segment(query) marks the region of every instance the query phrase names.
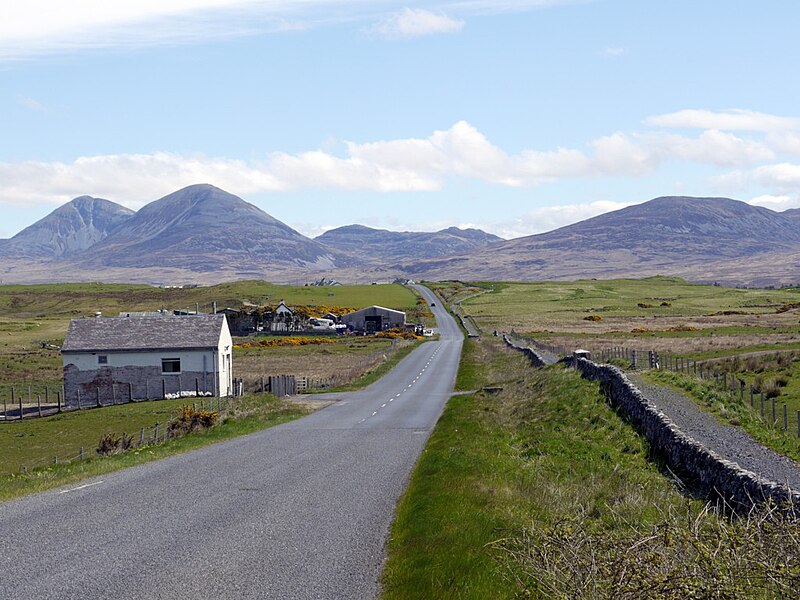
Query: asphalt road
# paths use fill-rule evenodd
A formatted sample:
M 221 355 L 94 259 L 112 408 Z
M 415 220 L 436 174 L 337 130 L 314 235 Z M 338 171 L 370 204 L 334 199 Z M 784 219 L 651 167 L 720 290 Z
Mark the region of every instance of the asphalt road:
M 305 418 L 255 434 L 55 490 L 0 504 L 0 598 L 207 598 L 344 599 L 373 598 L 379 592 L 378 581 L 385 553 L 385 543 L 397 500 L 404 489 L 411 470 L 452 391 L 463 339 L 453 319 L 439 306 L 434 307 L 442 339 L 423 344 L 380 381 L 362 391 L 342 396 L 338 402 Z M 421 291 L 431 302 L 436 300 L 424 287 Z

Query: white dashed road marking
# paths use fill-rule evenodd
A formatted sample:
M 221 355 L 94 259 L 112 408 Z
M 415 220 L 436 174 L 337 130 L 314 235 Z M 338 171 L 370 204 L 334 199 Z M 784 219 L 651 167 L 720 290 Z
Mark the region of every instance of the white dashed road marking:
M 100 481 L 96 482 L 82 485 L 77 487 L 65 490 L 62 490 L 58 493 L 61 494 L 76 491 L 90 487 L 98 485 L 103 483 L 103 481 Z

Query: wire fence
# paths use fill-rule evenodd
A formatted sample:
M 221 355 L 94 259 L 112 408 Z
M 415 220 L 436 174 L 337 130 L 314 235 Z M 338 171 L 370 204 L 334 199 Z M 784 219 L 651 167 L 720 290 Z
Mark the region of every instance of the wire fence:
M 120 452 L 137 449 L 141 447 L 158 445 L 186 434 L 170 427 L 168 423 L 156 422 L 153 426 L 141 427 L 139 431 L 130 435 L 124 433 L 114 439 L 119 443 L 115 450 Z M 99 446 L 89 448 L 81 447 L 71 454 L 63 455 L 54 454 L 52 458 L 45 458 L 26 462 L 26 464 L 20 467 L 20 471 L 24 473 L 49 466 L 84 461 L 103 453 L 97 451 Z M 205 398 L 191 405 L 194 410 L 209 411 L 216 411 L 219 420 L 224 419 L 236 405 L 236 399 L 232 397 L 217 397 L 215 398 Z
M 796 427 L 796 436 L 800 438 L 800 410 L 796 410 L 794 415 L 790 415 L 788 404 L 784 402 L 778 402 L 774 387 L 766 390 L 764 386 L 750 384 L 735 372 L 727 371 L 719 366 L 720 359 L 693 360 L 680 355 L 669 353 L 662 354 L 652 349 L 633 348 L 620 346 L 597 350 L 591 353 L 594 362 L 618 362 L 627 363 L 625 367 L 633 369 L 645 368 L 668 371 L 681 374 L 709 384 L 716 391 L 728 394 L 731 400 L 749 406 L 752 413 L 769 426 L 787 432 Z M 510 338 L 536 348 L 561 356 L 571 355 L 577 349 L 570 349 L 562 345 L 549 345 L 511 331 Z M 724 356 L 724 360 L 746 360 L 746 356 Z

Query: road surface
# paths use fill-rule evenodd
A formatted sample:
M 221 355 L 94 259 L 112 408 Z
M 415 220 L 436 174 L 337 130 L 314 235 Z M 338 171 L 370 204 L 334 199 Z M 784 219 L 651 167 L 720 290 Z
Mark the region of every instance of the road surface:
M 422 344 L 378 382 L 300 420 L 193 452 L 106 475 L 77 484 L 0 504 L 0 598 L 207 598 L 344 599 L 373 598 L 377 593 L 386 540 L 397 502 L 412 469 L 453 388 L 463 338 L 454 321 L 438 304 L 434 309 L 442 339 Z M 435 299 L 428 289 L 420 289 L 430 302 Z

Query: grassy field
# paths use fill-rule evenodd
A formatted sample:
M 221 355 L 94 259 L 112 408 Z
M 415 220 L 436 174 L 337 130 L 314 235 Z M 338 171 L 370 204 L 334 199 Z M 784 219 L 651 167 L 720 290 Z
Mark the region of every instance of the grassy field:
M 70 483 L 93 476 L 157 459 L 283 423 L 307 414 L 308 407 L 280 400 L 270 395 L 251 395 L 227 402 L 222 412 L 223 421 L 211 429 L 165 442 L 156 446 L 145 446 L 116 456 L 98 457 L 94 453 L 102 434 L 138 433 L 140 427 L 151 428 L 157 421 L 163 427 L 176 415 L 181 403 L 177 401 L 158 401 L 87 410 L 57 416 L 5 424 L 0 429 L 0 454 L 3 458 L 0 474 L 0 501 Z M 83 445 L 85 460 L 65 463 L 62 458 L 75 456 Z M 48 465 L 21 474 L 19 467 L 37 462 Z M 62 463 L 53 465 L 54 453 L 61 453 Z
M 401 500 L 389 543 L 389 557 L 382 580 L 384 599 L 459 598 L 771 598 L 790 593 L 798 579 L 800 542 L 793 527 L 778 529 L 755 518 L 732 524 L 705 510 L 702 504 L 683 495 L 670 478 L 648 459 L 648 446 L 605 402 L 597 386 L 558 366 L 535 371 L 521 354 L 505 349 L 495 337 L 466 342 L 458 383 L 460 388 L 502 387 L 498 394 L 479 393 L 452 398 L 441 418 Z
M 699 351 L 703 349 L 737 348 L 767 343 L 800 345 L 800 290 L 744 290 L 689 283 L 677 278 L 654 277 L 640 280 L 631 280 L 482 284 L 493 291 L 465 300 L 462 305 L 484 331 L 512 329 L 557 343 L 580 344 L 589 348 L 646 341 L 651 346 L 660 351 Z M 441 293 L 457 297 L 469 294 L 475 287 L 447 284 L 436 287 Z
M 239 307 L 246 302 L 257 304 L 278 303 L 282 298 L 290 305 L 312 305 L 361 307 L 376 304 L 407 311 L 411 314 L 424 313 L 428 307 L 418 304 L 418 294 L 400 285 L 309 287 L 280 286 L 258 281 L 244 281 L 213 286 L 183 289 L 163 289 L 145 285 L 101 284 L 13 285 L 0 286 L 0 410 L 3 400 L 10 401 L 10 386 L 27 401 L 29 386 L 33 400 L 48 387 L 53 400 L 62 383 L 61 357 L 57 347 L 61 345 L 70 319 L 100 312 L 110 316 L 126 311 L 184 308 L 210 310 L 212 300 L 219 307 Z M 103 433 L 138 433 L 142 427 L 149 429 L 157 422 L 164 424 L 181 403 L 177 401 L 161 401 L 89 410 L 19 423 L 0 424 L 0 473 L 18 473 L 22 466 L 33 467 L 52 463 L 56 455 L 62 460 L 76 456 L 82 446 L 87 456 L 92 453 Z M 338 371 L 350 369 L 369 354 L 389 346 L 390 340 L 338 337 L 332 345 L 291 348 L 235 348 L 234 369 L 237 377 L 256 378 L 271 374 L 290 374 L 327 377 Z
M 409 289 L 399 285 L 337 286 L 330 287 L 298 286 L 279 286 L 259 281 L 244 281 L 213 286 L 184 289 L 166 289 L 143 285 L 113 284 L 94 284 L 10 285 L 0 286 L 0 399 L 9 397 L 12 384 L 27 395 L 27 388 L 31 385 L 33 395 L 44 393 L 44 388 L 60 389 L 62 375 L 60 353 L 47 345 L 58 346 L 62 344 L 70 319 L 101 312 L 108 316 L 116 316 L 121 312 L 180 308 L 210 310 L 212 301 L 216 300 L 218 308 L 239 307 L 244 303 L 276 303 L 283 299 L 290 305 L 334 305 L 360 307 L 376 304 L 410 312 L 426 312 L 417 303 L 418 296 Z
M 765 419 L 760 417 L 760 396 L 755 409 L 750 408 L 748 392 L 745 403 L 693 378 L 663 373 L 654 375 L 659 382 L 680 387 L 696 400 L 699 406 L 726 421 L 743 427 L 763 443 L 786 455 L 799 458 L 797 412 L 800 408 L 800 290 L 733 289 L 716 286 L 691 284 L 676 278 L 654 277 L 640 280 L 627 280 L 484 284 L 469 286 L 453 283 L 441 284 L 438 291 L 448 297 L 467 297 L 479 289 L 490 291 L 465 300 L 462 305 L 484 331 L 513 329 L 542 342 L 569 348 L 583 348 L 595 352 L 613 347 L 628 347 L 678 355 L 687 360 L 714 360 L 714 368 L 734 375 L 757 389 L 770 389 L 776 398 L 777 423 L 772 420 L 771 399 L 767 401 Z M 788 410 L 788 427 L 784 431 L 783 404 Z

